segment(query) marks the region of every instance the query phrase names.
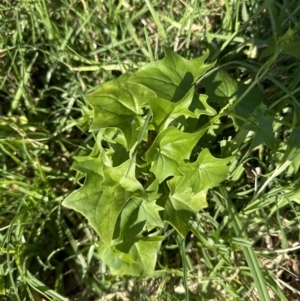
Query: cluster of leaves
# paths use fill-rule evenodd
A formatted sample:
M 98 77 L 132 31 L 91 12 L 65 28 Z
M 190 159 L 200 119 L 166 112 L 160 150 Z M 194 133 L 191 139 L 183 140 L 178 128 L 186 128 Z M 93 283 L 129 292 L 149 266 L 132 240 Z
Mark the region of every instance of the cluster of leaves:
M 150 275 L 155 268 L 156 256 L 161 244 L 166 223 L 174 227 L 181 236 L 185 237 L 190 228 L 189 221 L 193 214 L 206 206 L 207 191 L 226 179 L 232 157 L 233 149 L 222 154 L 220 159 L 215 157 L 202 144 L 210 136 L 217 136 L 216 131 L 222 132 L 225 126 L 221 124 L 220 118 L 228 111 L 237 129 L 244 124 L 246 129 L 257 132 L 252 142 L 252 148 L 265 141 L 272 147 L 272 118 L 267 119 L 264 115 L 263 97 L 259 90 L 254 89 L 255 101 L 250 101 L 245 93 L 247 86 L 240 84 L 231 78 L 224 70 L 214 71 L 201 80 L 208 96 L 198 93 L 196 83 L 215 63 L 205 64 L 208 54 L 188 61 L 167 49 L 164 59 L 146 65 L 131 75 L 125 74 L 113 81 L 107 83 L 86 97 L 94 111 L 94 119 L 90 130 L 97 131 L 94 152 L 89 156 L 75 158 L 74 169 L 87 176 L 84 185 L 65 199 L 63 205 L 84 214 L 100 237 L 100 257 L 110 268 L 113 274 Z M 223 108 L 219 114 L 207 101 L 208 97 Z M 236 100 L 234 108 L 228 109 L 228 100 Z M 257 116 L 254 122 L 251 116 Z
M 111 299 L 114 292 L 119 298 L 134 300 L 182 300 L 181 282 L 192 299 L 223 300 L 250 299 L 268 300 L 271 289 L 283 300 L 299 298 L 299 257 L 300 167 L 299 140 L 300 136 L 299 1 L 248 0 L 218 1 L 108 1 L 96 0 L 74 1 L 15 1 L 5 0 L 0 3 L 1 32 L 0 91 L 0 217 L 0 298 L 14 301 L 47 299 L 64 300 Z M 195 65 L 184 60 L 184 68 L 175 60 L 183 80 L 176 82 L 177 88 L 171 93 L 165 83 L 152 88 L 136 82 L 136 73 L 110 83 L 116 91 L 122 81 L 126 87 L 115 99 L 122 100 L 130 90 L 128 86 L 142 87 L 146 97 L 139 97 L 137 109 L 122 108 L 113 118 L 117 124 L 106 123 L 107 111 L 101 119 L 106 121 L 88 134 L 92 112 L 83 96 L 96 86 L 109 81 L 122 73 L 135 71 L 148 62 L 157 60 L 162 52 L 162 46 L 168 46 L 185 58 L 198 58 L 206 49 L 210 50 L 210 62 L 217 60 L 218 64 L 203 73 L 197 83 L 189 84 Z M 97 144 L 89 157 L 77 158 L 78 180 L 87 174 L 86 184 L 97 180 L 94 188 L 98 198 L 106 192 L 108 205 L 121 197 L 112 197 L 113 192 L 129 191 L 115 223 L 105 220 L 105 225 L 111 226 L 109 235 L 101 229 L 100 255 L 103 260 L 99 260 L 98 240 L 80 213 L 60 207 L 61 201 L 76 188 L 70 166 L 74 156 L 85 156 L 91 153 L 95 136 Z M 194 134 L 200 138 L 186 158 L 173 162 L 161 156 L 155 156 L 164 164 L 163 170 L 154 159 L 156 146 L 166 152 L 165 138 L 160 140 L 161 132 L 177 130 L 184 134 Z M 229 169 L 227 181 L 208 191 L 204 180 L 196 180 L 200 169 L 193 173 L 201 156 L 206 157 L 208 150 L 216 158 L 233 158 L 222 168 Z M 116 188 L 116 178 L 109 176 L 113 168 L 119 168 L 129 160 L 124 173 L 133 180 L 137 191 L 128 184 Z M 160 243 L 155 274 L 149 278 L 119 277 L 106 272 L 105 261 L 115 274 L 150 274 L 158 248 Z M 189 105 L 183 105 L 189 92 L 195 96 Z M 153 254 L 142 264 L 138 254 Z M 94 173 L 86 168 L 88 161 L 98 171 Z M 92 198 L 88 190 L 84 201 L 87 205 Z M 103 96 L 95 99 L 95 103 L 103 103 Z M 100 164 L 102 151 L 106 162 Z M 194 214 L 198 208 L 207 204 L 208 206 Z M 192 178 L 187 188 L 187 176 Z M 161 108 L 160 113 L 154 112 L 155 108 Z M 173 115 L 170 122 L 165 116 Z
M 82 188 L 74 192 L 64 201 L 64 205 L 74 209 L 85 215 L 100 237 L 100 255 L 103 261 L 109 265 L 114 274 L 150 275 L 155 267 L 157 253 L 163 237 L 160 235 L 166 221 L 184 237 L 189 230 L 189 219 L 191 215 L 206 206 L 206 195 L 208 190 L 226 179 L 231 158 L 219 159 L 212 156 L 207 148 L 199 152 L 196 146 L 208 127 L 201 124 L 201 115 L 212 116 L 216 114 L 215 110 L 207 104 L 207 96 L 197 93 L 195 85 L 196 80 L 214 65 L 203 63 L 208 55 L 188 61 L 167 49 L 165 59 L 148 64 L 133 74 L 125 74 L 117 79 L 106 84 L 86 97 L 94 110 L 94 120 L 90 130 L 97 131 L 96 144 L 93 154 L 88 157 L 77 157 L 73 167 L 80 172 L 86 174 L 86 180 Z M 196 154 L 197 158 L 193 163 L 192 159 Z
M 233 240 L 239 243 L 251 272 L 259 294 L 263 300 L 269 300 L 269 293 L 263 279 L 268 279 L 268 283 L 273 283 L 272 276 L 265 274 L 253 249 L 249 244 L 249 237 L 239 216 L 243 215 L 249 219 L 252 213 L 259 208 L 263 210 L 270 205 L 266 213 L 269 217 L 292 201 L 298 201 L 298 185 L 289 181 L 279 191 L 276 185 L 276 178 L 286 172 L 289 179 L 297 179 L 300 157 L 297 142 L 299 135 L 299 104 L 291 93 L 289 102 L 295 113 L 283 121 L 278 113 L 282 108 L 282 103 L 276 102 L 270 105 L 269 101 L 257 86 L 281 53 L 286 53 L 276 44 L 272 56 L 259 70 L 249 86 L 236 80 L 223 68 L 205 63 L 209 54 L 188 61 L 166 48 L 164 59 L 145 65 L 133 74 L 126 73 L 85 97 L 95 112 L 90 130 L 94 133 L 95 145 L 90 156 L 76 157 L 73 168 L 78 171 L 77 179 L 85 177 L 84 185 L 65 199 L 63 205 L 82 213 L 99 235 L 99 254 L 102 261 L 109 266 L 112 274 L 142 276 L 151 275 L 156 267 L 157 256 L 171 226 L 183 239 L 191 230 L 200 240 L 208 234 L 202 234 L 192 221 L 195 213 L 207 206 L 208 198 L 217 203 L 221 211 L 227 213 L 236 236 Z M 251 160 L 251 152 L 260 149 L 259 165 L 264 167 L 265 175 L 256 175 L 252 172 L 255 179 L 255 188 L 239 193 L 243 175 L 247 172 L 247 162 Z M 237 199 L 248 194 L 247 201 L 243 200 L 243 210 L 239 215 L 230 199 Z M 287 128 L 289 139 L 283 142 L 277 134 Z M 281 299 L 286 298 L 271 284 L 273 290 Z M 283 193 L 277 204 L 278 192 Z M 258 177 L 264 178 L 257 184 Z M 220 183 L 227 179 L 226 185 Z M 263 155 L 268 163 L 263 162 Z M 286 90 L 276 82 L 281 89 Z M 253 197 L 248 196 L 253 191 Z

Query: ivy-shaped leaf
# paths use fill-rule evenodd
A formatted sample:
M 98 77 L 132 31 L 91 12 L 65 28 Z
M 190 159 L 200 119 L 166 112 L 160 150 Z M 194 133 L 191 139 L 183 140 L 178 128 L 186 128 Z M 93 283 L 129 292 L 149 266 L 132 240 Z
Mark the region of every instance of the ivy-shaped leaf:
M 154 270 L 157 258 L 157 254 L 161 244 L 162 237 L 156 236 L 152 237 L 141 237 L 131 241 L 118 245 L 114 247 L 109 247 L 104 244 L 100 242 L 99 250 L 99 254 L 104 263 L 108 265 L 112 274 L 117 275 L 121 275 L 146 276 L 151 276 Z
M 174 175 L 179 174 L 178 168 L 182 164 L 184 159 L 189 159 L 190 154 L 193 148 L 203 133 L 185 133 L 173 127 L 169 127 L 161 132 L 159 134 L 149 149 L 145 154 L 145 159 L 148 164 L 152 164 L 150 169 L 155 175 L 157 179 L 161 182 L 168 177 Z
M 161 98 L 156 98 L 150 99 L 150 106 L 152 113 L 152 119 L 151 123 L 155 125 L 156 130 L 159 132 L 166 128 L 177 118 L 183 116 L 186 118 L 199 118 L 200 114 L 213 115 L 216 113 L 206 102 L 208 96 L 202 95 L 201 96 L 197 93 L 195 93 L 195 89 L 193 86 L 184 97 L 179 101 L 175 103 Z M 198 103 L 194 105 L 196 110 L 192 111 L 190 107 L 193 101 Z
M 165 49 L 165 57 L 161 60 L 147 64 L 131 76 L 129 80 L 131 82 L 138 83 L 143 85 L 156 93 L 157 97 L 176 102 L 182 99 L 187 93 L 199 77 L 208 70 L 213 67 L 214 63 L 208 64 L 203 64 L 209 54 L 207 51 L 202 57 L 190 60 L 185 59 L 168 49 Z
M 207 205 L 206 197 L 207 195 L 207 189 L 202 190 L 198 193 L 194 193 L 191 188 L 186 188 L 186 190 L 182 190 L 176 191 L 176 188 L 172 188 L 174 189 L 174 193 L 171 195 L 172 199 L 177 201 L 177 203 L 181 202 L 187 206 L 191 212 L 196 212 L 206 207 Z M 170 182 L 177 177 L 175 177 L 173 179 L 167 182 L 169 186 L 173 185 Z M 176 205 L 175 208 L 176 210 Z
M 79 212 L 85 216 L 93 227 L 106 245 L 110 246 L 112 241 L 118 217 L 127 203 L 132 198 L 141 198 L 145 200 L 147 199 L 145 191 L 140 183 L 136 180 L 133 167 L 126 176 L 130 161 L 126 161 L 125 163 L 117 167 L 104 166 L 103 169 L 104 178 L 92 172 L 87 172 L 87 177 L 84 186 L 71 194 L 64 200 L 63 205 Z
M 150 202 L 143 202 L 140 207 L 139 210 L 139 219 L 141 220 L 145 220 L 146 222 L 146 226 L 148 231 L 150 231 L 156 227 L 160 227 L 163 228 L 164 226 L 163 222 L 159 214 L 160 211 L 164 210 L 163 208 L 157 205 L 156 206 L 156 201 L 152 201 Z
M 160 202 L 159 205 L 164 207 L 164 220 L 174 227 L 181 236 L 184 237 L 186 236 L 190 228 L 188 223 L 193 213 L 185 204 L 175 199 L 171 196 Z
M 93 130 L 97 130 L 110 127 L 115 127 L 121 130 L 125 135 L 127 142 L 127 149 L 130 149 L 136 141 L 139 134 L 137 130 L 141 125 L 143 121 L 141 117 L 141 108 L 148 102 L 149 98 L 155 97 L 155 93 L 141 85 L 131 83 L 127 82 L 131 75 L 125 74 L 115 80 L 105 84 L 97 90 L 86 96 L 87 100 L 94 109 L 94 119 L 90 129 Z
M 199 155 L 197 161 L 193 163 L 188 163 L 184 166 L 179 167 L 179 171 L 183 174 L 180 176 L 176 176 L 167 182 L 170 190 L 169 198 L 164 202 L 165 214 L 165 220 L 174 226 L 179 233 L 183 236 L 185 236 L 189 228 L 188 222 L 192 214 L 207 206 L 206 198 L 207 190 L 214 187 L 226 179 L 229 169 L 228 164 L 233 158 L 220 159 L 213 157 L 210 153 L 208 149 L 204 149 Z
M 216 102 L 222 107 L 226 105 L 230 102 L 236 101 L 246 90 L 248 86 L 237 81 L 231 77 L 225 69 L 219 69 L 203 79 L 201 83 L 205 88 L 209 103 Z M 240 128 L 251 115 L 260 104 L 266 101 L 264 94 L 255 86 L 241 101 L 234 109 L 233 112 L 229 112 L 229 115 L 232 119 L 236 127 Z
M 274 117 L 268 116 L 265 114 L 266 108 L 262 105 L 261 104 L 256 110 L 251 119 L 249 123 L 246 123 L 243 127 L 243 128 L 254 132 L 255 134 L 253 139 L 249 148 L 252 150 L 252 149 L 261 144 L 266 144 L 266 146 L 273 150 L 274 150 L 274 136 L 273 129 L 272 125 L 274 120 Z
M 182 180 L 177 187 L 170 187 L 172 193 L 185 191 L 190 188 L 194 194 L 198 194 L 200 192 L 214 187 L 227 178 L 229 168 L 228 164 L 232 159 L 231 157 L 223 159 L 216 158 L 211 155 L 208 149 L 203 149 L 194 163 L 189 163 L 184 166 L 180 167 L 179 169 L 182 174 Z
M 80 172 L 85 174 L 91 172 L 95 173 L 104 177 L 103 174 L 103 166 L 105 160 L 105 164 L 111 164 L 111 162 L 106 156 L 104 152 L 97 158 L 95 158 L 88 156 L 82 156 L 74 157 L 74 162 L 72 166 L 72 169 L 74 169 Z
M 123 240 L 127 241 L 133 239 L 146 228 L 149 231 L 156 227 L 160 227 L 163 228 L 164 226 L 163 222 L 158 212 L 164 209 L 156 204 L 156 201 L 145 201 L 135 198 L 137 199 L 131 199 L 126 205 L 119 216 L 117 223 L 115 227 L 114 238 L 117 242 Z

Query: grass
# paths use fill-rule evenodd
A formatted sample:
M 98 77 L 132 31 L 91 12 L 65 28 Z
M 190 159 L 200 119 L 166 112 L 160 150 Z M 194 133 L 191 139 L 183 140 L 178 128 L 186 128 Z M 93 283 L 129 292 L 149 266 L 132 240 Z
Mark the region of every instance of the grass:
M 297 102 L 300 96 L 299 58 L 279 52 L 279 47 L 272 57 L 258 59 L 261 53 L 271 41 L 279 41 L 290 28 L 294 28 L 293 38 L 299 39 L 300 6 L 297 0 L 283 1 L 236 0 L 232 1 L 136 1 L 66 0 L 4 1 L 0 5 L 0 149 L 0 297 L 5 300 L 166 300 L 260 300 L 257 294 L 270 295 L 272 289 L 279 295 L 271 300 L 300 300 L 299 227 L 300 198 L 299 193 L 299 143 L 291 149 L 286 145 L 290 135 L 299 142 Z M 217 66 L 224 66 L 237 81 L 257 84 L 266 96 L 268 112 L 275 116 L 273 127 L 276 139 L 276 147 L 273 153 L 263 144 L 251 152 L 247 151 L 250 141 L 241 133 L 233 138 L 230 129 L 219 140 L 227 143 L 225 150 L 236 152 L 237 166 L 227 189 L 211 190 L 208 208 L 197 215 L 191 226 L 191 232 L 183 243 L 172 230 L 165 237 L 154 277 L 145 279 L 112 276 L 97 256 L 97 236 L 82 216 L 61 206 L 62 200 L 81 184 L 71 167 L 73 156 L 90 154 L 94 146 L 93 134 L 88 131 L 93 113 L 83 97 L 86 93 L 126 71 L 131 72 L 148 62 L 160 58 L 164 47 L 169 47 L 188 58 L 199 56 L 207 48 L 211 53 L 210 60 L 217 60 Z M 262 272 L 257 280 L 266 284 L 267 290 L 255 286 L 255 269 Z M 262 168 L 262 177 L 253 173 L 256 167 Z

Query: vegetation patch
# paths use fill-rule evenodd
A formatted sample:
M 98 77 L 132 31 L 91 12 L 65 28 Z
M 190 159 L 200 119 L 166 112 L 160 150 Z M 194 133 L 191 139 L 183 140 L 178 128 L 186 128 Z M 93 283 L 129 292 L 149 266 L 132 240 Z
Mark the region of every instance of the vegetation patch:
M 299 300 L 299 203 L 300 131 L 299 20 L 300 7 L 298 1 L 143 1 L 104 1 L 100 0 L 58 1 L 4 1 L 0 5 L 0 129 L 0 299 L 7 300 L 228 300 Z

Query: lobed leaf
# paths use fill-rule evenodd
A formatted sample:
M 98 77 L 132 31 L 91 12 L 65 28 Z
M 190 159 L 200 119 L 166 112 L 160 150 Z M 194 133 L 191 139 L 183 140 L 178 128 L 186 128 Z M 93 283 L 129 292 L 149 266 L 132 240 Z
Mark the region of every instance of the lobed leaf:
M 173 127 L 169 127 L 161 132 L 159 134 L 149 149 L 145 154 L 145 159 L 149 165 L 151 163 L 151 170 L 155 175 L 157 179 L 161 182 L 168 177 L 180 174 L 178 168 L 184 163 L 184 159 L 188 159 L 191 153 L 193 148 L 203 133 L 204 132 L 189 133 L 185 133 Z
M 83 187 L 69 195 L 62 204 L 79 212 L 84 215 L 92 226 L 97 232 L 104 243 L 110 246 L 112 242 L 113 236 L 118 218 L 127 203 L 133 198 L 141 198 L 146 201 L 147 197 L 145 191 L 141 184 L 136 180 L 133 167 L 126 177 L 126 174 L 130 163 L 129 160 L 117 167 L 103 166 L 103 170 L 104 178 L 96 173 L 87 170 L 87 176 Z M 133 206 L 132 211 L 135 209 Z
M 184 203 L 180 202 L 179 202 L 171 197 L 167 197 L 159 202 L 159 205 L 164 207 L 164 220 L 174 227 L 179 234 L 184 238 L 187 234 L 190 228 L 188 223 L 193 213 Z
M 179 170 L 183 176 L 181 176 L 182 180 L 177 187 L 171 186 L 170 187 L 171 192 L 181 192 L 186 190 L 190 188 L 195 195 L 200 192 L 214 187 L 227 178 L 229 168 L 228 164 L 233 158 L 231 157 L 223 159 L 216 158 L 211 155 L 208 149 L 202 150 L 197 159 L 195 163 L 189 163 L 184 166 L 180 167 Z
M 250 122 L 247 122 L 243 127 L 243 128 L 254 132 L 255 134 L 253 139 L 249 148 L 252 150 L 254 148 L 262 144 L 266 144 L 266 146 L 273 150 L 275 150 L 274 139 L 273 127 L 272 127 L 274 119 L 274 117 L 268 116 L 265 114 L 266 108 L 262 105 L 258 107 L 257 108 L 253 114 L 252 119 L 251 117 Z
M 139 133 L 137 130 L 141 125 L 143 120 L 141 117 L 142 113 L 141 109 L 148 102 L 149 98 L 155 97 L 155 93 L 141 85 L 135 84 L 128 82 L 130 75 L 128 74 L 124 74 L 115 80 L 107 83 L 92 93 L 86 96 L 87 100 L 94 110 L 94 117 L 93 122 L 90 128 L 92 130 L 99 130 L 103 128 L 115 127 L 121 130 L 125 135 L 127 142 L 127 149 L 131 148 L 137 140 Z
M 248 86 L 237 81 L 231 77 L 225 69 L 219 69 L 211 74 L 205 78 L 201 80 L 201 84 L 205 87 L 206 93 L 208 96 L 209 103 L 216 102 L 222 107 L 226 105 L 230 102 L 234 102 L 247 90 Z M 241 101 L 233 110 L 233 112 L 229 112 L 228 114 L 232 119 L 236 128 L 240 128 L 244 123 L 261 103 L 265 102 L 266 99 L 262 92 L 255 86 Z
M 165 99 L 161 98 L 156 98 L 150 99 L 150 106 L 152 113 L 152 119 L 151 123 L 155 126 L 156 130 L 159 132 L 165 129 L 172 124 L 177 117 L 193 118 L 197 119 L 201 114 L 210 115 L 214 115 L 216 114 L 215 110 L 210 107 L 206 102 L 207 98 L 205 95 L 200 95 L 195 92 L 195 88 L 193 86 L 183 98 L 179 101 L 175 103 Z
M 204 149 L 199 155 L 195 163 L 188 163 L 185 165 L 178 168 L 182 175 L 176 176 L 167 182 L 170 190 L 169 202 L 166 202 L 167 208 L 165 208 L 166 212 L 166 220 L 174 226 L 180 234 L 184 236 L 188 228 L 188 222 L 191 214 L 207 206 L 206 197 L 208 189 L 213 188 L 227 178 L 229 168 L 227 165 L 233 158 L 220 159 L 213 157 L 210 153 L 208 149 Z M 179 218 L 178 214 L 182 216 L 182 219 Z
M 165 49 L 165 57 L 161 60 L 148 64 L 137 71 L 130 77 L 129 81 L 133 83 L 138 83 L 143 85 L 155 93 L 158 98 L 162 98 L 174 102 L 181 100 L 187 93 L 198 78 L 208 70 L 213 67 L 214 63 L 208 64 L 204 64 L 204 62 L 208 57 L 209 53 L 207 52 L 202 56 L 198 58 L 190 60 L 185 59 L 168 49 Z
M 116 246 L 112 248 L 100 242 L 99 247 L 99 254 L 104 263 L 108 265 L 112 274 L 117 275 L 149 276 L 151 276 L 154 270 L 157 258 L 157 254 L 161 244 L 162 237 L 157 236 L 155 237 L 141 237 L 134 240 Z
M 123 240 L 125 241 L 132 240 L 146 228 L 149 231 L 156 227 L 164 228 L 163 222 L 158 212 L 164 209 L 156 204 L 156 201 L 143 201 L 142 199 L 134 198 L 127 203 L 119 216 L 118 220 L 115 227 L 114 238 L 116 242 Z

